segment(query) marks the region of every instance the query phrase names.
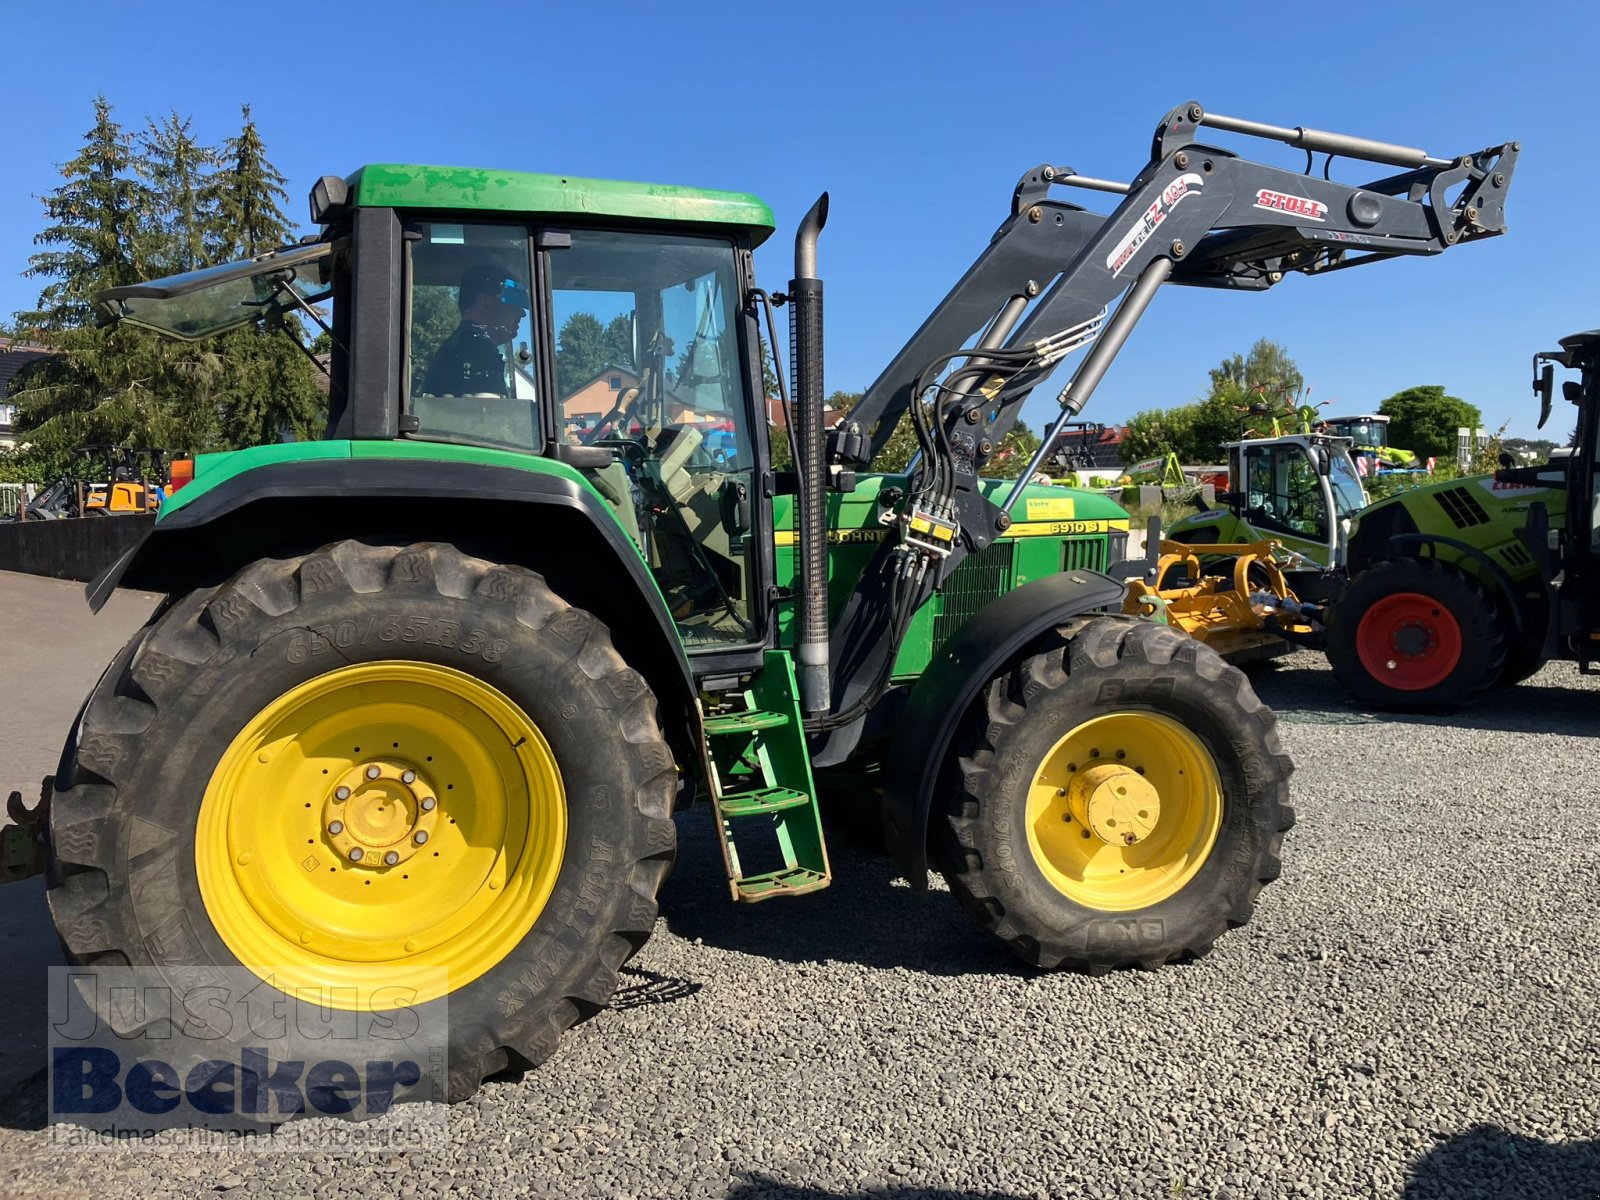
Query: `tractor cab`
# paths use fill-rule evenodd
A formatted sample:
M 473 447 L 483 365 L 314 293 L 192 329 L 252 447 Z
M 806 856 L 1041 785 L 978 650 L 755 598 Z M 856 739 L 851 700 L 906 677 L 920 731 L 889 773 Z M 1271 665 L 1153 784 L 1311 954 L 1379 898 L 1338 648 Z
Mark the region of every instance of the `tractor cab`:
M 1352 458 L 1349 439 L 1318 434 L 1302 434 L 1263 439 L 1249 439 L 1227 445 L 1229 490 L 1218 495 L 1221 507 L 1193 514 L 1174 523 L 1167 537 L 1191 544 L 1276 542 L 1324 569 L 1341 564 L 1353 517 L 1367 504 L 1367 496 Z
M 740 194 L 489 171 L 433 171 L 433 187 L 419 187 L 420 169 L 370 165 L 347 180 L 326 176 L 312 193 L 313 218 L 324 228 L 319 238 L 249 260 L 108 291 L 100 299 L 107 317 L 192 341 L 262 320 L 298 335 L 323 330 L 333 350 L 316 365 L 330 375 L 330 439 L 395 444 L 427 443 L 555 461 L 581 476 L 643 555 L 685 650 L 732 651 L 760 660 L 773 567 L 758 536 L 756 419 L 750 253 L 772 230 L 767 206 Z

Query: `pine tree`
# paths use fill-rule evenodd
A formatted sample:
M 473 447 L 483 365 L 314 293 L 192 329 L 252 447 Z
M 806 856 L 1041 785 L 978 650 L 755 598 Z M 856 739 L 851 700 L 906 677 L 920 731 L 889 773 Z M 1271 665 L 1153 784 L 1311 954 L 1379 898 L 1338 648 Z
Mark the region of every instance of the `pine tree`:
M 220 168 L 213 177 L 213 194 L 217 212 L 218 233 L 212 251 L 213 261 L 220 262 L 255 256 L 273 249 L 289 240 L 291 224 L 280 204 L 287 198 L 284 176 L 269 161 L 248 103 L 241 106 L 243 124 L 240 134 L 226 141 L 220 153 Z
M 191 271 L 210 264 L 208 245 L 218 241 L 218 220 L 211 171 L 218 161 L 218 152 L 197 142 L 191 132 L 191 120 L 172 111 L 158 121 L 152 119 L 140 140 L 142 153 L 138 165 L 148 197 L 146 202 L 148 247 L 142 256 L 156 274 L 165 275 Z
M 19 325 L 31 331 L 59 331 L 83 326 L 91 319 L 93 293 L 103 288 L 128 284 L 138 279 L 142 269 L 137 246 L 144 194 L 131 172 L 132 140 L 112 118 L 112 107 L 102 94 L 94 100 L 95 121 L 79 154 L 60 168 L 65 181 L 48 196 L 40 197 L 49 225 L 34 238 L 35 245 L 50 248 L 31 255 L 23 277 L 45 280 L 36 310 L 17 314 Z

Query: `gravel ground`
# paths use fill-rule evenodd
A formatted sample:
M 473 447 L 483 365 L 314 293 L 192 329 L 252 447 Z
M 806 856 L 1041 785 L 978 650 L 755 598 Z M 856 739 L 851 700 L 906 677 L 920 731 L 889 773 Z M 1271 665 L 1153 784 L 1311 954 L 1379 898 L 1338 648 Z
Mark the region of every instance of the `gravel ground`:
M 683 852 L 654 938 L 631 966 L 613 1008 L 573 1033 L 539 1072 L 493 1085 L 448 1113 L 448 1149 L 373 1157 L 224 1153 L 169 1155 L 52 1151 L 39 1127 L 43 1091 L 14 1039 L 0 1138 L 0 1188 L 8 1194 L 335 1196 L 767 1197 L 998 1200 L 1015 1197 L 1600 1197 L 1600 1076 L 1594 1020 L 1600 972 L 1588 941 L 1596 925 L 1600 790 L 1594 781 L 1598 688 L 1563 664 L 1462 717 L 1395 720 L 1368 715 L 1343 702 L 1321 659 L 1302 653 L 1258 672 L 1258 690 L 1280 712 L 1301 822 L 1286 841 L 1284 878 L 1265 892 L 1255 920 L 1196 965 L 1094 979 L 1032 973 L 1012 964 L 942 892 L 914 894 L 884 861 L 835 838 L 835 887 L 814 897 L 748 908 L 729 905 L 706 815 L 680 817 Z M 53 625 L 74 651 L 49 678 L 20 675 L 16 650 L 0 651 L 5 690 L 28 687 L 49 756 L 38 762 L 34 736 L 5 725 L 0 757 L 8 779 L 51 770 L 58 740 L 107 652 L 143 614 L 139 597 L 92 624 L 59 585 L 0 576 L 0 607 L 62 596 Z M 30 886 L 0 892 L 12 1009 L 42 1014 L 43 969 L 53 954 L 40 892 Z

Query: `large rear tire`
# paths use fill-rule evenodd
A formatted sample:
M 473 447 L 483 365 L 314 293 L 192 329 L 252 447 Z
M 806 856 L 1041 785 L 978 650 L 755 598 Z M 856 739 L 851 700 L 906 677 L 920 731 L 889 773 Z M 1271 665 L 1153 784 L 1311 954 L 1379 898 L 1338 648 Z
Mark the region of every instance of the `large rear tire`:
M 1437 711 L 1463 707 L 1477 700 L 1501 678 L 1507 659 L 1507 639 L 1504 621 L 1480 583 L 1452 567 L 1431 559 L 1407 558 L 1379 562 L 1355 577 L 1329 608 L 1327 654 L 1341 684 L 1363 705 L 1390 711 Z
M 330 989 L 373 977 L 415 990 L 420 1006 L 449 1014 L 449 1099 L 467 1097 L 490 1074 L 533 1066 L 553 1053 L 563 1030 L 603 1009 L 615 989 L 618 970 L 652 933 L 658 890 L 673 862 L 675 771 L 645 679 L 625 665 L 596 618 L 559 600 L 536 573 L 468 557 L 449 545 L 381 546 L 344 542 L 301 557 L 256 562 L 226 584 L 180 598 L 130 645 L 93 692 L 68 750 L 52 805 L 50 905 L 61 939 L 77 963 L 144 966 L 175 974 L 193 966 L 272 968 L 275 985 Z
M 1281 838 L 1294 821 L 1287 799 L 1291 762 L 1278 743 L 1274 715 L 1255 695 L 1244 675 L 1207 647 L 1165 626 L 1118 616 L 1077 622 L 1044 639 L 989 684 L 963 728 L 942 819 L 934 831 L 940 867 L 960 901 L 1017 955 L 1031 965 L 1098 972 L 1124 966 L 1152 967 L 1205 954 L 1218 936 L 1249 921 L 1259 889 L 1279 875 Z

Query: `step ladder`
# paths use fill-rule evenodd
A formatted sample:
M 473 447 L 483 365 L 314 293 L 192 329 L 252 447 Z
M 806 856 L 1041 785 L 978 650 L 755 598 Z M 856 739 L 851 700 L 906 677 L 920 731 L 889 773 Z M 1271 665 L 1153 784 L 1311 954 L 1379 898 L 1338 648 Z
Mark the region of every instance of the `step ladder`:
M 767 651 L 765 669 L 752 688 L 742 694 L 743 709 L 712 714 L 704 721 L 711 768 L 709 786 L 733 900 L 743 902 L 806 894 L 829 886 L 831 876 L 799 706 L 792 658 L 782 651 Z M 745 874 L 735 830 L 745 837 L 751 873 Z M 749 846 L 758 839 L 762 847 Z

